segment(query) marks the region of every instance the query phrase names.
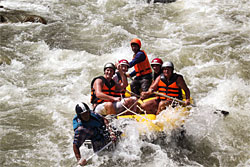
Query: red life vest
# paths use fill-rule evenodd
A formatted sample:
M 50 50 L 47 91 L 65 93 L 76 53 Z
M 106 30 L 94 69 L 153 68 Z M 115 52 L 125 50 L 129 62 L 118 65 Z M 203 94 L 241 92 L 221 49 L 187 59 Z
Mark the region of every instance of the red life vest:
M 145 60 L 139 63 L 134 66 L 136 74 L 136 76 L 139 76 L 137 77 L 152 73 L 151 65 L 150 65 L 146 52 L 143 50 L 139 50 L 144 53 L 146 57 Z M 134 58 L 136 55 L 135 53 Z
M 94 78 L 91 83 L 91 103 L 94 104 L 99 104 L 105 102 L 111 102 L 111 100 L 103 100 L 96 97 L 95 90 L 93 86 L 96 79 L 102 79 L 103 84 L 102 91 L 104 94 L 116 97 L 120 97 L 119 96 L 115 90 L 116 84 L 114 80 L 112 79 L 109 83 L 103 76 L 99 76 L 99 77 Z
M 182 77 L 181 75 L 174 73 L 170 79 L 170 81 L 168 82 L 163 74 L 161 74 L 161 78 L 158 84 L 158 89 L 159 93 L 163 93 L 162 94 L 177 98 L 178 99 L 182 100 L 182 93 L 181 88 L 177 85 L 177 81 L 176 83 L 178 77 Z M 163 100 L 164 100 L 168 99 L 165 97 L 159 96 L 161 97 L 157 97 Z

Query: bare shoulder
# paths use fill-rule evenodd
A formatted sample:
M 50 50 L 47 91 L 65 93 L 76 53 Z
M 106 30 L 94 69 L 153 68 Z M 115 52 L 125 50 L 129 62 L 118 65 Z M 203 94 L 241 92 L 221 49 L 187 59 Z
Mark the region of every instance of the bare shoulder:
M 177 84 L 182 87 L 182 85 L 185 85 L 185 81 L 182 75 L 178 75 L 177 80 Z
M 184 79 L 182 75 L 178 75 L 177 78 L 177 82 L 179 80 L 180 81 L 184 81 Z
M 102 79 L 98 78 L 94 81 L 94 86 L 100 85 L 104 84 L 103 83 Z

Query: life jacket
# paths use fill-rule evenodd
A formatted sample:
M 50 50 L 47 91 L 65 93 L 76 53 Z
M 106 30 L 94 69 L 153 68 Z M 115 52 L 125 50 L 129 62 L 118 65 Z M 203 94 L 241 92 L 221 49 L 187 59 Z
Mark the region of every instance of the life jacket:
M 136 74 L 137 77 L 152 73 L 152 71 L 147 55 L 145 51 L 143 50 L 139 50 L 144 53 L 146 57 L 145 60 L 139 63 L 134 66 Z M 135 53 L 134 58 L 136 55 Z
M 117 94 L 123 97 L 124 99 L 126 91 L 127 90 L 123 89 L 119 91 L 117 91 Z M 116 73 L 118 78 L 118 82 L 121 83 L 122 82 L 122 78 L 120 73 L 118 72 Z
M 102 79 L 103 84 L 104 83 L 102 88 L 102 92 L 105 94 L 116 97 L 119 97 L 119 95 L 115 90 L 116 84 L 114 80 L 112 78 L 110 84 L 103 76 L 99 76 L 99 77 L 94 78 L 91 83 L 91 103 L 94 104 L 99 104 L 105 102 L 110 102 L 110 100 L 103 100 L 96 97 L 95 91 L 93 87 L 94 83 L 96 79 Z
M 102 118 L 98 115 L 92 112 L 91 111 L 89 121 L 81 121 L 81 120 L 76 114 L 75 117 L 73 119 L 73 127 L 74 131 L 80 126 L 82 126 L 87 129 L 94 133 L 94 138 L 90 139 L 94 141 L 95 141 L 103 139 L 103 137 L 107 134 L 106 127 Z
M 81 121 L 77 116 L 76 114 L 73 119 L 73 128 L 74 132 L 79 126 L 82 126 L 82 122 Z
M 182 93 L 181 88 L 177 85 L 177 81 L 176 83 L 178 77 L 182 75 L 180 75 L 175 73 L 171 76 L 169 83 L 166 79 L 164 75 L 165 74 L 161 74 L 161 76 L 160 80 L 158 84 L 158 89 L 159 93 L 163 93 L 162 94 L 177 98 L 178 99 L 182 100 Z M 160 96 L 161 97 L 157 97 L 163 100 L 167 99 L 166 97 Z

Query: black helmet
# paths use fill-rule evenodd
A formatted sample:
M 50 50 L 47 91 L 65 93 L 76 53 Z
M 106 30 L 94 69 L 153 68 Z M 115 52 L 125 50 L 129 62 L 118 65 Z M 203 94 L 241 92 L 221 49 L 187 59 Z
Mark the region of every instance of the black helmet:
M 75 109 L 77 116 L 80 116 L 81 113 L 86 113 L 84 112 L 90 111 L 90 110 L 87 104 L 83 102 L 78 104 L 77 104 L 75 108 Z
M 109 62 L 104 65 L 104 70 L 105 72 L 106 68 L 111 68 L 115 71 L 116 68 L 114 64 L 110 62 Z

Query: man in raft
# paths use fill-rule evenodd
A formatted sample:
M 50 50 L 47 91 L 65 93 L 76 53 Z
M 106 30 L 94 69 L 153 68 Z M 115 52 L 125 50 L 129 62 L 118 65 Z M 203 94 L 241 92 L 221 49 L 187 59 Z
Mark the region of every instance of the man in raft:
M 87 164 L 87 160 L 83 158 L 81 159 L 80 149 L 79 149 L 86 139 L 91 140 L 94 152 L 96 152 L 101 149 L 105 146 L 111 141 L 115 142 L 116 140 L 116 135 L 112 130 L 107 119 L 106 119 L 100 115 L 90 110 L 87 104 L 83 103 L 80 103 L 75 106 L 76 115 L 73 120 L 73 125 L 74 133 L 73 150 L 78 163 L 78 164 L 82 166 Z
M 151 66 L 153 70 L 152 77 L 152 81 L 155 81 L 157 77 L 161 74 L 162 74 L 162 65 L 163 63 L 162 59 L 158 58 L 154 58 L 151 62 Z M 156 110 L 157 106 L 155 102 L 151 100 L 146 100 L 148 101 L 144 101 L 140 106 L 142 109 L 146 110 L 147 114 L 155 114 L 156 112 Z M 152 94 L 151 96 L 150 94 L 150 98 L 153 97 L 154 97 L 156 96 Z
M 125 110 L 124 106 L 128 107 L 136 100 L 132 98 L 126 98 L 122 99 L 121 97 L 121 93 L 120 92 L 125 89 L 128 84 L 127 81 L 126 77 L 122 71 L 121 67 L 122 66 L 118 65 L 118 70 L 120 74 L 121 78 L 121 82 L 117 83 L 112 79 L 112 78 L 115 73 L 116 66 L 112 63 L 106 63 L 104 67 L 104 74 L 105 75 L 94 78 L 91 83 L 91 103 L 93 104 L 94 110 L 97 113 L 101 115 L 107 115 L 111 114 L 114 115 L 119 113 Z
M 162 67 L 163 73 L 159 76 L 156 79 L 150 87 L 148 91 L 146 92 L 142 92 L 141 95 L 142 99 L 144 99 L 148 97 L 155 91 L 157 91 L 162 94 L 182 100 L 182 89 L 184 90 L 186 98 L 185 105 L 189 105 L 190 103 L 190 93 L 189 88 L 188 88 L 182 75 L 174 73 L 174 64 L 168 61 L 163 63 Z M 146 110 L 151 110 L 155 108 L 158 108 L 156 113 L 154 114 L 158 114 L 163 110 L 169 105 L 172 103 L 172 100 L 168 98 L 162 96 L 158 96 L 157 99 L 150 100 L 150 103 L 142 109 Z
M 152 82 L 152 71 L 146 52 L 142 50 L 140 50 L 141 46 L 141 42 L 139 39 L 135 38 L 136 39 L 132 39 L 130 43 L 132 50 L 134 53 L 132 61 L 129 64 L 129 68 L 134 67 L 135 70 L 128 75 L 131 77 L 132 77 L 136 76 L 132 82 L 131 85 L 131 91 L 136 94 L 139 95 L 140 95 L 140 90 L 141 88 L 142 92 L 146 92 L 150 86 Z

